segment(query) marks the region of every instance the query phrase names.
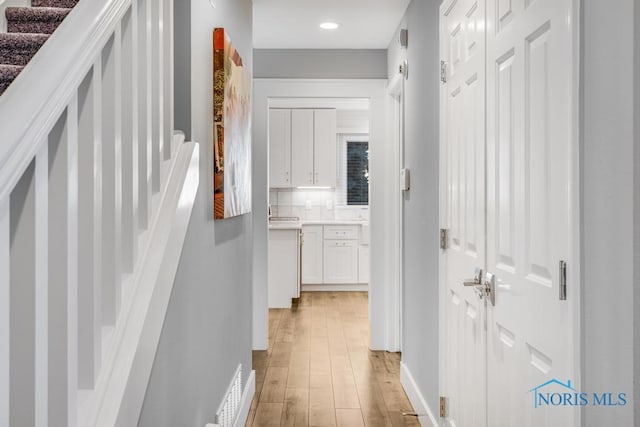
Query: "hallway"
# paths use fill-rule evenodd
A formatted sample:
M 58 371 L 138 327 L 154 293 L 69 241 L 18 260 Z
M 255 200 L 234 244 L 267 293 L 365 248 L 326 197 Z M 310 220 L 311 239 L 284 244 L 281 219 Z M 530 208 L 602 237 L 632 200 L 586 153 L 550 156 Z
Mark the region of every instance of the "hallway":
M 368 350 L 369 323 L 367 294 L 363 292 L 305 292 L 290 310 L 273 308 L 269 313 L 269 351 L 253 351 L 253 367 L 256 371 L 256 391 L 246 426 L 360 426 L 414 426 L 419 425 L 414 417 L 401 414 L 414 412 L 400 383 L 400 357 L 399 353 L 373 352 Z

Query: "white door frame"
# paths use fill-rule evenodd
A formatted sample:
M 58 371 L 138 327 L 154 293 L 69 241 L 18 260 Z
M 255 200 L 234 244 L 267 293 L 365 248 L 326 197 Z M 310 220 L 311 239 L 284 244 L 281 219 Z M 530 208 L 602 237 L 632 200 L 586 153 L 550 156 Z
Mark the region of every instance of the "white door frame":
M 397 168 L 393 171 L 394 175 L 395 188 L 393 200 L 397 200 L 396 211 L 397 235 L 394 243 L 397 248 L 397 258 L 398 296 L 397 317 L 398 323 L 394 326 L 398 332 L 396 345 L 398 351 L 402 352 L 404 346 L 403 323 L 404 301 L 404 270 L 403 266 L 404 260 L 404 193 L 401 189 L 400 172 L 405 166 L 404 157 L 405 142 L 404 137 L 404 78 L 402 74 L 397 74 L 394 78 L 390 80 L 387 90 L 389 104 L 388 119 L 389 141 L 392 143 L 394 151 L 393 164 Z
M 570 294 L 569 301 L 569 317 L 572 323 L 570 327 L 573 332 L 572 342 L 569 344 L 573 362 L 573 381 L 579 391 L 582 384 L 582 369 L 583 361 L 581 349 L 582 333 L 581 319 L 582 315 L 581 263 L 581 241 L 580 232 L 582 225 L 580 186 L 581 181 L 580 158 L 580 107 L 581 99 L 580 92 L 581 44 L 581 12 L 583 0 L 572 0 L 572 15 L 566 18 L 572 24 L 573 44 L 572 73 L 573 111 L 572 134 L 570 150 L 570 186 L 569 190 L 570 206 L 570 256 L 568 261 L 571 266 L 567 278 L 567 284 Z M 446 319 L 445 314 L 446 300 L 445 296 L 446 284 L 446 257 L 441 255 L 439 259 L 439 362 L 439 386 L 441 396 L 445 383 L 445 371 L 446 358 L 445 347 Z M 446 152 L 443 148 L 443 144 L 446 139 L 446 121 L 443 89 L 441 84 L 440 93 L 440 183 L 444 182 L 447 175 L 446 162 Z M 440 187 L 440 219 L 441 229 L 446 223 L 447 190 Z M 440 18 L 454 3 L 458 0 L 444 0 L 440 7 Z M 582 411 L 576 409 L 575 427 L 581 426 Z M 443 53 L 445 48 L 444 42 L 445 38 L 440 36 L 440 55 L 438 62 L 444 57 Z M 444 34 L 446 29 L 440 20 L 440 35 Z M 444 425 L 444 420 L 439 418 L 439 425 Z
M 266 350 L 268 345 L 267 273 L 268 257 L 267 249 L 268 221 L 267 211 L 268 197 L 268 118 L 269 99 L 277 98 L 365 98 L 370 100 L 371 191 L 370 196 L 371 264 L 369 293 L 370 345 L 371 350 L 398 351 L 399 331 L 397 326 L 399 322 L 399 297 L 397 271 L 397 232 L 394 203 L 386 203 L 386 200 L 396 200 L 393 195 L 397 188 L 388 159 L 394 156 L 392 144 L 387 144 L 387 79 L 254 79 L 253 128 L 253 235 L 253 350 Z

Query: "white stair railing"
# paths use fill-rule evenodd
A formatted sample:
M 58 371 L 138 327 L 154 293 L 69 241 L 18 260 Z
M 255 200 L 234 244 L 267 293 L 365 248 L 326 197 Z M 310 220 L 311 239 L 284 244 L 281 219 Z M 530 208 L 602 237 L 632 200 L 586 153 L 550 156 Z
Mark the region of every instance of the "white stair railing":
M 198 186 L 198 145 L 184 142 L 184 136 L 173 131 L 173 0 L 82 0 L 0 98 L 0 426 L 136 426 Z

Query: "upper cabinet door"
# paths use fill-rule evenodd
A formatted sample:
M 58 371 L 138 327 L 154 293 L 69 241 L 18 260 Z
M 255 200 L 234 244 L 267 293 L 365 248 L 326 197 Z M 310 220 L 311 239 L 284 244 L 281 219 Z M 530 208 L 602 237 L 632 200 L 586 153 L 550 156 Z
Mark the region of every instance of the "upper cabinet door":
M 292 186 L 297 187 L 314 186 L 314 110 L 310 109 L 294 109 L 291 113 L 291 132 L 292 160 L 291 164 L 292 178 Z
M 336 182 L 337 146 L 336 138 L 337 140 L 336 109 L 316 109 L 314 112 L 315 125 L 314 126 L 314 153 L 315 157 L 314 172 L 314 182 L 315 186 L 336 188 Z
M 291 109 L 269 109 L 269 187 L 276 188 L 287 188 L 292 186 L 291 179 Z

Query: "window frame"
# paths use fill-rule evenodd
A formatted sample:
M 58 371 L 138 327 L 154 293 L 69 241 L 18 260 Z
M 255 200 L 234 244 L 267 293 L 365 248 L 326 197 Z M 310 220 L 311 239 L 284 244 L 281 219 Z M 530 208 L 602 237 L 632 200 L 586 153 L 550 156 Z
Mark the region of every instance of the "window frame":
M 370 133 L 340 133 L 337 137 L 337 170 L 336 201 L 336 208 L 351 209 L 357 209 L 368 208 L 369 204 L 364 205 L 360 204 L 348 205 L 347 186 L 348 182 L 347 169 L 347 146 L 349 142 L 366 142 L 370 144 Z M 369 187 L 369 198 L 370 196 L 370 185 Z

